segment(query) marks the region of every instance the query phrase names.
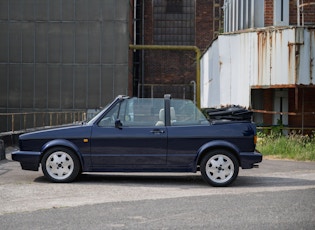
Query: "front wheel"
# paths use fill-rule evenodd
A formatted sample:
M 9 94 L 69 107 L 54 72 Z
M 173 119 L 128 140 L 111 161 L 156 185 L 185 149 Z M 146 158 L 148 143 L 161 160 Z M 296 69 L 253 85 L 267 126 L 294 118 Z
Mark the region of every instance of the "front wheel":
M 234 155 L 228 151 L 224 150 L 214 150 L 205 155 L 202 160 L 200 166 L 201 173 L 204 180 L 208 183 L 213 186 L 220 187 L 227 186 L 235 180 L 238 175 L 239 169 L 239 165 L 238 161 Z
M 41 162 L 42 170 L 45 176 L 50 180 L 54 182 L 70 182 L 74 180 L 78 175 L 80 171 L 80 163 L 77 156 L 70 150 L 66 148 L 61 147 L 57 147 L 51 149 L 47 151 L 43 157 Z

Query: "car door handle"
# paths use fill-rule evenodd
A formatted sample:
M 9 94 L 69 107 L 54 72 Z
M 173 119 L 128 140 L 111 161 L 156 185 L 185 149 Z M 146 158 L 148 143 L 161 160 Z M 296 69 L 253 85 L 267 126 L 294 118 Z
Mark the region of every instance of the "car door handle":
M 158 129 L 154 129 L 150 131 L 151 133 L 156 134 L 162 134 L 166 132 L 163 130 Z

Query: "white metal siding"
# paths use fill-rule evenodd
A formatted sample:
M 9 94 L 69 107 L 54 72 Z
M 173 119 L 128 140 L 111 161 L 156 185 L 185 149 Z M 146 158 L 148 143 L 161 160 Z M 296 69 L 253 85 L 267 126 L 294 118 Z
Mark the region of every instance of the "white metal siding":
M 274 0 L 273 2 L 274 6 L 273 19 L 274 17 L 273 24 L 273 25 L 278 26 L 288 26 L 289 24 L 289 16 L 290 0 L 284 0 L 280 1 L 278 0 Z
M 298 84 L 302 84 L 306 85 L 315 84 L 315 27 L 311 28 L 313 29 L 307 29 L 303 30 L 303 28 L 298 28 L 298 32 L 296 36 L 296 42 L 299 43 L 305 43 L 302 45 L 298 45 L 301 47 L 299 51 L 299 66 L 297 75 L 298 77 Z
M 201 107 L 216 107 L 233 104 L 249 107 L 251 105 L 250 98 L 250 88 L 286 88 L 301 84 L 306 85 L 315 84 L 315 28 L 288 27 L 282 28 L 269 27 L 264 29 L 248 31 L 244 33 L 225 34 L 218 37 L 204 54 L 201 61 Z
M 264 1 L 260 0 L 225 0 L 223 5 L 224 15 L 224 32 L 229 32 L 236 31 L 249 28 L 260 27 L 264 27 Z
M 209 105 L 205 107 L 211 107 L 220 104 L 220 95 L 219 91 L 220 83 L 220 62 L 218 52 L 218 44 L 220 44 L 216 41 L 212 44 L 211 48 L 205 54 L 201 60 L 201 87 L 200 91 L 201 97 L 201 104 L 207 105 Z M 210 89 L 219 89 L 217 90 L 208 90 Z

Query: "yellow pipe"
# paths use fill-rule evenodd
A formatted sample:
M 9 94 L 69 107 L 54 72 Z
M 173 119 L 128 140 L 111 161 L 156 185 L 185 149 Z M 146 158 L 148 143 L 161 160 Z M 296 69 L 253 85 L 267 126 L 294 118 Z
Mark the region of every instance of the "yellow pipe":
M 130 44 L 129 47 L 129 49 L 141 50 L 149 49 L 147 50 L 173 50 L 190 51 L 194 51 L 196 54 L 196 86 L 197 84 L 196 91 L 196 103 L 198 108 L 200 108 L 200 65 L 201 53 L 199 48 L 195 46 L 185 46 L 165 45 L 134 45 Z

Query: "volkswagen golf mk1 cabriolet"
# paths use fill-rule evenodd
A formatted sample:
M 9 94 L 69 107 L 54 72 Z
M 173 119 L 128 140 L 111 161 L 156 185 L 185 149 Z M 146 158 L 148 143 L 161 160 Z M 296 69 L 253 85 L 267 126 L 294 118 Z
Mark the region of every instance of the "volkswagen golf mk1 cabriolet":
M 198 109 L 192 101 L 181 99 L 172 99 L 168 94 L 162 98 L 137 98 L 125 96 L 119 96 L 110 104 L 87 123 L 66 127 L 23 134 L 19 138 L 19 151 L 12 152 L 12 159 L 20 162 L 22 169 L 38 171 L 40 164 L 45 177 L 54 182 L 72 182 L 81 172 L 195 172 L 200 171 L 204 180 L 212 186 L 226 186 L 232 183 L 238 175 L 239 168 L 248 169 L 255 167 L 257 163 L 262 162 L 262 155 L 255 150 L 256 138 L 256 125 L 249 120 L 217 120 L 211 121 Z

